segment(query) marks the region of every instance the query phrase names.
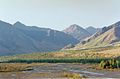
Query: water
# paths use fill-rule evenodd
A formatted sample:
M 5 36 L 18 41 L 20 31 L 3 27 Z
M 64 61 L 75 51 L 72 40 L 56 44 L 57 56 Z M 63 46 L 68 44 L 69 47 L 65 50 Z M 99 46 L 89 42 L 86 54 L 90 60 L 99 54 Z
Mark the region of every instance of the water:
M 87 71 L 75 70 L 71 70 L 69 71 L 76 72 L 80 72 L 89 74 L 100 75 L 104 75 L 104 74 L 92 72 Z

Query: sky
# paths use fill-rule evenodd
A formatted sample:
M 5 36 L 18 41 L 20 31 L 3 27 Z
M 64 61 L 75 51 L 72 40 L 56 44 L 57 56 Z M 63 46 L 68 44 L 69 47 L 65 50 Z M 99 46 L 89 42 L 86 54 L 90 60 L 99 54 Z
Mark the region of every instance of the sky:
M 31 25 L 47 28 L 51 28 L 57 30 L 62 30 L 68 27 L 73 24 L 77 24 L 85 28 L 89 26 L 93 26 L 97 28 L 100 27 L 102 27 L 110 25 L 118 21 L 120 21 L 120 0 L 0 0 L 0 20 L 13 24 L 17 21 L 19 21 L 27 25 Z

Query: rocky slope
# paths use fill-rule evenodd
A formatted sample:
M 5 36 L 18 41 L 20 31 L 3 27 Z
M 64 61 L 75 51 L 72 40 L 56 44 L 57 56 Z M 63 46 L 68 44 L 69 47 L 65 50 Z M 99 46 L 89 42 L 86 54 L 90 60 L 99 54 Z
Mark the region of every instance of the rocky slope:
M 101 30 L 101 28 L 97 28 L 90 26 L 85 29 L 92 35 Z
M 94 47 L 102 47 L 112 45 L 118 43 L 116 42 L 120 42 L 120 21 L 107 27 L 102 28 L 102 30 L 89 37 L 85 39 L 74 47 L 73 49 L 89 48 Z
M 74 24 L 64 30 L 63 31 L 63 32 L 72 36 L 80 41 L 91 35 L 87 30 L 79 26 L 79 25 Z

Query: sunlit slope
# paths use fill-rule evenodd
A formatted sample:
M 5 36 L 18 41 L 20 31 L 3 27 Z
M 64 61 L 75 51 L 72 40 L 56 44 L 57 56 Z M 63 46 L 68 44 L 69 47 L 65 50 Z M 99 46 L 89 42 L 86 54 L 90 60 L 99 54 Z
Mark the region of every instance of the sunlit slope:
M 0 61 L 13 60 L 22 59 L 29 60 L 33 59 L 32 60 L 49 59 L 66 59 L 70 58 L 71 60 L 71 58 L 76 59 L 92 59 L 107 58 L 115 58 L 120 57 L 120 46 L 111 47 L 113 46 L 109 47 L 97 48 L 88 49 L 80 50 L 74 50 L 60 51 L 56 52 L 42 53 L 38 53 L 26 54 L 11 56 L 4 56 L 0 57 Z
M 73 48 L 71 49 L 79 50 L 77 49 L 85 48 L 100 47 L 104 47 L 110 45 L 114 45 L 112 44 L 116 43 L 120 41 L 120 22 L 118 22 L 110 26 L 102 28 L 102 31 L 95 34 L 87 39 L 86 39 L 80 43 L 78 44 Z

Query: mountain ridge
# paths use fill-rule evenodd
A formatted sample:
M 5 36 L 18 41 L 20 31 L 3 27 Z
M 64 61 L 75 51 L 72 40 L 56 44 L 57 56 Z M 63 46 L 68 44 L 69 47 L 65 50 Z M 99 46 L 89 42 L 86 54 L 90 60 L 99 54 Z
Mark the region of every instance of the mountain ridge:
M 74 25 L 71 25 L 67 28 L 64 30 L 62 31 L 67 34 L 68 34 L 81 41 L 83 39 L 91 35 L 90 34 L 90 33 L 80 26 L 76 24 L 72 24 Z
M 100 31 L 89 37 L 85 39 L 81 42 L 76 45 L 73 49 L 88 48 L 99 46 L 102 47 L 103 46 L 107 46 L 111 45 L 120 41 L 120 21 L 118 22 L 117 22 L 107 27 L 103 27 L 102 30 L 103 31 Z
M 118 43 L 116 42 L 120 42 L 120 21 L 117 22 L 113 24 L 106 27 L 100 28 L 96 28 L 92 27 L 84 28 L 76 24 L 70 25 L 69 27 L 62 31 L 55 30 L 48 28 L 43 28 L 35 26 L 28 26 L 20 22 L 19 21 L 13 24 L 7 23 L 3 21 L 0 20 L 0 55 L 13 54 L 29 53 L 36 52 L 42 52 L 55 51 L 66 48 L 73 49 L 80 49 L 94 47 L 102 47 L 111 45 L 116 44 Z
M 41 28 L 34 26 L 27 26 L 19 22 L 18 22 L 14 24 L 13 25 L 2 21 L 0 23 L 0 45 L 1 49 L 0 51 L 0 55 L 8 55 L 25 53 L 40 52 L 54 51 L 59 50 L 65 46 L 71 43 L 71 44 L 75 44 L 78 43 L 78 40 L 77 40 L 71 36 L 64 33 L 60 31 L 50 29 L 46 28 Z

